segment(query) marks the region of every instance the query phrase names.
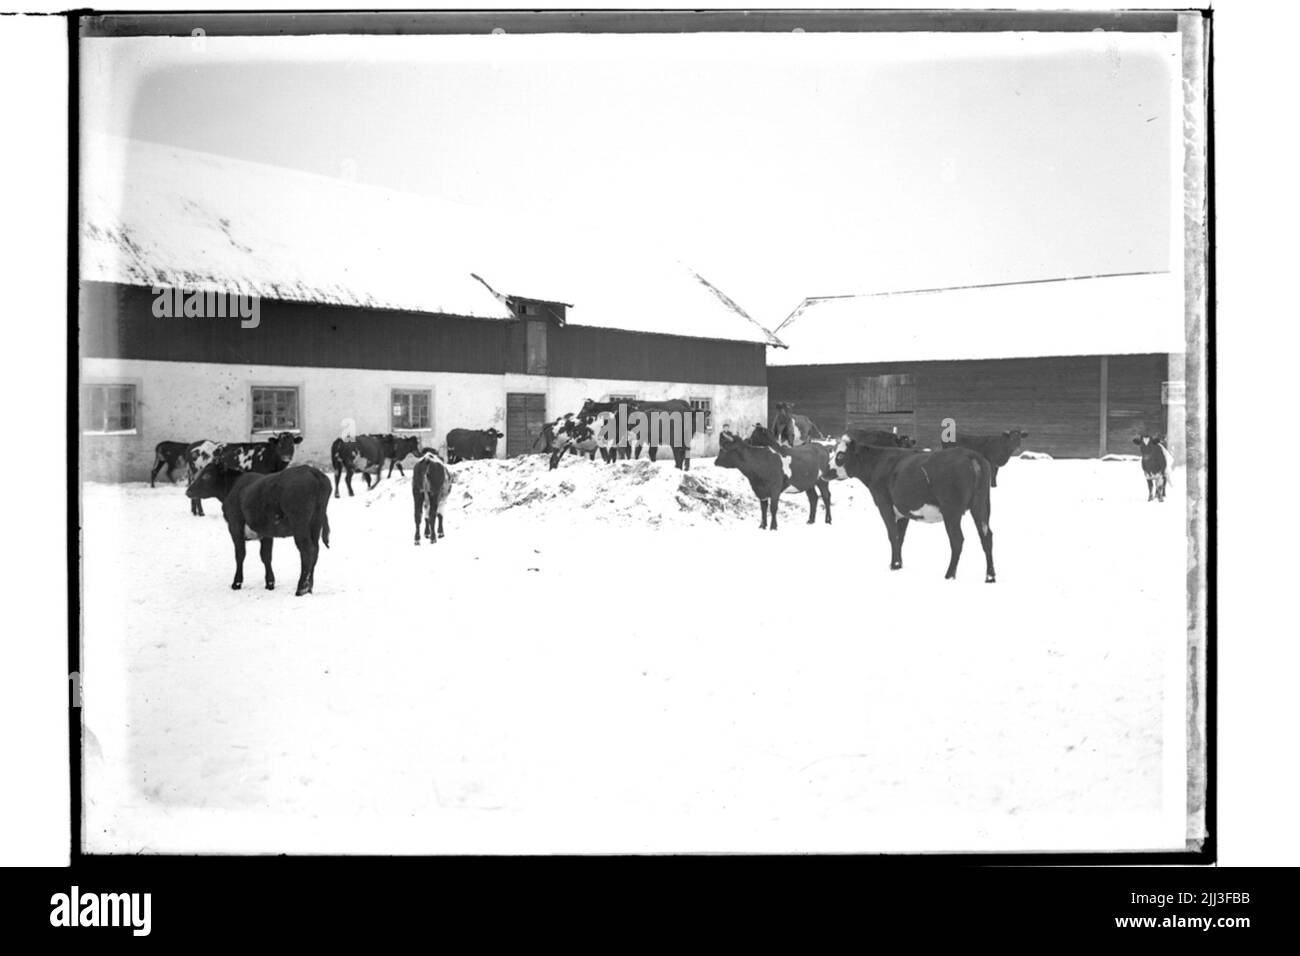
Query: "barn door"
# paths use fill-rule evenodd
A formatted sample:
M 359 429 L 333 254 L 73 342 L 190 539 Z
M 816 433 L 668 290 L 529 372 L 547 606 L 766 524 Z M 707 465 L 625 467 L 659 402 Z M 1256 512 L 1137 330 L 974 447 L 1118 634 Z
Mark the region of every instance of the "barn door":
M 541 443 L 537 442 L 538 448 L 533 447 L 546 420 L 546 398 L 545 394 L 523 393 L 507 393 L 507 442 L 506 453 L 507 457 L 514 457 L 541 449 Z
M 846 379 L 845 412 L 846 428 L 894 430 L 916 437 L 916 379 L 912 373 L 863 376 L 851 376 Z

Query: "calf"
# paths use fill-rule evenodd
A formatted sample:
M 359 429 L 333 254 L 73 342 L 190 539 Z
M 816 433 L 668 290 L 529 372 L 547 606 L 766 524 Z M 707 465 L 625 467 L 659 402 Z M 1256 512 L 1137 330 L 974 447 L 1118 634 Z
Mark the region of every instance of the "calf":
M 819 491 L 825 507 L 825 523 L 831 524 L 831 501 L 828 481 L 825 474 L 828 463 L 828 449 L 819 444 L 808 444 L 796 447 L 780 446 L 762 425 L 757 425 L 749 443 L 728 432 L 720 433 L 720 450 L 715 462 L 718 467 L 737 469 L 747 478 L 760 503 L 761 511 L 760 529 L 767 529 L 769 506 L 771 514 L 771 530 L 777 530 L 779 498 L 784 490 L 805 491 L 811 507 L 807 524 L 814 524 Z
M 1168 477 L 1167 472 L 1172 457 L 1164 443 L 1165 439 L 1163 435 L 1159 436 L 1142 435 L 1133 439 L 1133 443 L 1140 447 L 1142 469 L 1148 488 L 1148 502 L 1155 500 L 1162 503 L 1165 499 Z
M 218 443 L 205 440 L 194 445 L 189 450 L 187 460 L 187 483 L 192 483 L 201 471 L 211 463 L 217 450 L 221 447 Z M 201 500 L 194 497 L 191 501 L 191 515 L 204 517 Z
M 407 457 L 421 455 L 418 436 L 397 436 L 390 434 L 382 435 L 385 455 L 389 462 L 387 477 L 391 478 L 392 472 L 395 466 L 401 476 L 405 477 L 402 461 Z
M 259 540 L 267 590 L 274 590 L 275 580 L 272 568 L 273 540 L 278 537 L 293 537 L 300 554 L 300 575 L 295 594 L 299 596 L 312 592 L 320 540 L 329 548 L 329 527 L 327 512 L 331 489 L 329 478 L 313 466 L 304 465 L 269 474 L 232 471 L 215 462 L 208 465 L 187 490 L 187 496 L 219 497 L 234 547 L 236 568 L 232 589 L 242 588 L 246 541 Z
M 191 454 L 200 446 L 213 444 L 204 440 L 191 442 L 162 441 L 155 446 L 155 460 L 150 477 L 150 486 L 155 488 L 155 480 L 160 471 L 166 469 L 165 475 L 169 483 L 174 483 L 174 470 L 183 463 L 186 467 L 188 479 L 192 481 L 194 476 L 191 463 Z
M 776 405 L 777 410 L 771 430 L 779 442 L 791 446 L 801 445 L 812 439 L 819 439 L 825 437 L 807 416 L 793 413 L 794 403 L 788 402 L 781 402 Z
M 597 451 L 607 452 L 602 449 L 594 426 L 596 423 L 594 417 L 590 419 L 569 414 L 564 417 L 563 422 L 554 433 L 555 438 L 552 449 L 548 470 L 553 470 L 558 467 L 558 462 L 566 452 L 587 455 L 593 462 Z M 607 453 L 604 460 L 610 460 Z
M 499 439 L 505 436 L 493 427 L 483 430 L 453 429 L 446 436 L 447 462 L 453 464 L 466 460 L 474 460 L 495 458 Z
M 840 440 L 834 459 L 836 468 L 851 478 L 857 478 L 866 485 L 887 529 L 891 548 L 891 571 L 902 568 L 901 550 L 909 521 L 944 522 L 949 537 L 951 556 L 945 579 L 954 579 L 963 544 L 961 521 L 963 514 L 969 510 L 974 520 L 986 558 L 986 582 L 995 583 L 992 533 L 989 526 L 991 466 L 983 456 L 968 447 L 950 447 L 934 452 L 860 445 L 847 435 Z
M 443 507 L 453 480 L 451 472 L 433 449 L 425 448 L 415 464 L 412 483 L 415 527 L 414 544 L 419 547 L 421 540 L 421 520 L 424 519 L 424 534 L 434 545 L 443 535 Z
M 1018 429 L 1004 430 L 1000 435 L 988 436 L 969 435 L 957 437 L 954 442 L 944 442 L 942 447 L 950 447 L 954 445 L 971 449 L 982 455 L 989 463 L 992 469 L 991 487 L 997 487 L 997 473 L 1020 448 L 1023 439 L 1028 437 L 1029 433 Z

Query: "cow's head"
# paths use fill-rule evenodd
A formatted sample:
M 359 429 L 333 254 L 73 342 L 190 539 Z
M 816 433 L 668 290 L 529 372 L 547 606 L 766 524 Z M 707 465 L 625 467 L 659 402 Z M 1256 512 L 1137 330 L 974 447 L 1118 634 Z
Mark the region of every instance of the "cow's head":
M 1137 445 L 1144 449 L 1156 445 L 1163 445 L 1165 440 L 1165 435 L 1151 435 L 1145 433 L 1133 439 L 1133 444 Z
M 283 462 L 287 464 L 293 460 L 296 445 L 302 443 L 302 436 L 287 432 L 283 432 L 270 436 L 267 440 L 267 444 L 271 446 L 272 452 Z
M 756 423 L 748 438 L 748 443 L 757 446 L 772 446 L 778 443 L 771 433 L 762 423 Z
M 410 455 L 420 455 L 418 436 L 409 436 L 395 437 L 393 443 L 393 457 L 399 461 Z
M 910 436 L 900 433 L 895 433 L 894 441 L 898 447 L 909 448 L 914 448 L 916 445 L 916 440 Z
M 1023 439 L 1028 437 L 1029 433 L 1018 429 L 1004 430 L 1003 436 L 1008 442 L 1008 449 L 1012 454 L 1020 447 Z
M 740 468 L 745 442 L 738 436 L 724 431 L 719 437 L 719 452 L 715 460 L 715 466 L 725 468 Z
M 216 498 L 223 501 L 240 476 L 240 472 L 223 467 L 219 462 L 213 461 L 203 467 L 186 489 L 186 496 L 191 499 Z
M 584 418 L 595 413 L 595 408 L 599 403 L 590 398 L 586 398 L 578 414 L 580 418 Z
M 846 479 L 850 477 L 849 470 L 859 452 L 860 447 L 854 439 L 846 434 L 841 436 L 833 452 L 829 457 L 828 471 L 831 476 L 837 479 Z

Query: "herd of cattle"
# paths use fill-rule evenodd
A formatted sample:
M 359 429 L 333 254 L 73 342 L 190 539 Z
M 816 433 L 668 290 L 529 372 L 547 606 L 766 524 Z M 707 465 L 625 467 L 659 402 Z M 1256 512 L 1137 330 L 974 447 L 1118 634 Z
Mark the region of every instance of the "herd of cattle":
M 963 544 L 962 517 L 970 511 L 986 558 L 986 582 L 995 582 L 989 489 L 997 486 L 997 473 L 1019 450 L 1028 433 L 1014 428 L 993 436 L 960 436 L 936 450 L 917 448 L 915 439 L 894 431 L 850 429 L 837 439 L 827 439 L 806 416 L 794 414 L 789 403 L 780 403 L 770 428 L 759 422 L 745 439 L 724 425 L 715 465 L 741 471 L 760 503 L 761 529 L 777 530 L 779 497 L 788 490 L 806 493 L 809 503 L 808 524 L 814 524 L 820 497 L 826 525 L 831 523 L 831 481 L 857 478 L 866 487 L 886 527 L 891 550 L 890 569 L 902 568 L 902 545 L 910 522 L 944 522 L 951 546 L 946 578 L 955 578 Z M 234 545 L 236 568 L 232 589 L 242 587 L 246 541 L 259 540 L 267 589 L 275 588 L 271 562 L 274 538 L 293 537 L 302 561 L 296 595 L 311 594 L 320 541 L 329 547 L 330 478 L 311 465 L 289 468 L 303 436 L 281 431 L 259 442 L 159 442 L 149 484 L 164 470 L 169 483 L 180 465 L 186 466 L 191 514 L 203 516 L 202 499 L 218 498 Z M 336 439 L 331 446 L 332 496 L 338 498 L 341 477 L 352 497 L 352 474 L 360 471 L 369 490 L 395 468 L 405 477 L 402 463 L 409 455 L 417 458 L 411 481 L 416 545 L 443 537 L 443 509 L 453 478 L 449 463 L 496 457 L 500 431 L 455 429 L 446 436 L 446 461 L 434 448 L 421 448 L 417 436 L 362 435 Z M 594 458 L 599 451 L 606 462 L 639 457 L 643 445 L 600 425 L 620 404 L 587 400 L 580 411 L 546 423 L 533 447 L 543 442 L 553 470 L 566 452 Z M 1150 501 L 1164 501 L 1170 457 L 1162 436 L 1143 435 L 1136 439 Z M 688 422 L 698 413 L 686 401 L 635 402 L 635 411 L 679 413 Z M 688 471 L 690 431 L 667 438 L 677 468 Z M 648 458 L 654 460 L 657 447 L 647 444 Z

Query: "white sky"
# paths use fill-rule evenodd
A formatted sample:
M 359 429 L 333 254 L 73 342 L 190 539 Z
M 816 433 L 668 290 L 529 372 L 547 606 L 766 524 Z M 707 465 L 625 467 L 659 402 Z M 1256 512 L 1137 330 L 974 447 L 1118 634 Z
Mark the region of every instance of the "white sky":
M 447 198 L 503 212 L 541 243 L 557 243 L 571 230 L 619 241 L 652 241 L 692 264 L 771 328 L 806 296 L 1176 268 L 1176 174 L 1181 150 L 1178 43 L 1174 35 L 1098 34 L 754 34 L 748 35 L 186 38 L 95 39 L 83 45 L 83 121 L 88 128 Z

